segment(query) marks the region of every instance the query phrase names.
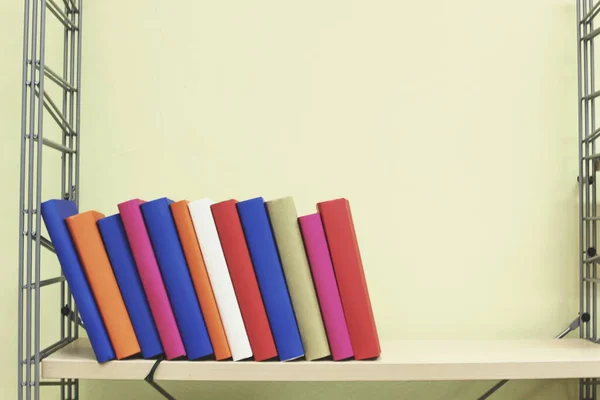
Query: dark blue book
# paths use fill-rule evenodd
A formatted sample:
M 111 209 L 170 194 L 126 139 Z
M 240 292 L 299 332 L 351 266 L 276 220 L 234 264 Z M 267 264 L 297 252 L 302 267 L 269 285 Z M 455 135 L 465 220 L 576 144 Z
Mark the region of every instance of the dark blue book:
M 197 359 L 213 354 L 213 350 L 199 303 L 191 278 L 181 243 L 179 239 L 174 220 L 170 210 L 170 205 L 173 201 L 166 198 L 161 198 L 143 204 L 140 206 L 152 245 L 166 288 L 175 316 L 180 333 L 189 359 Z
M 304 351 L 298 326 L 294 312 L 275 241 L 273 235 L 263 199 L 260 197 L 236 203 L 248 247 L 274 339 L 280 360 L 289 360 L 304 356 Z
M 41 214 L 57 255 L 66 280 L 70 288 L 95 355 L 98 362 L 102 363 L 114 359 L 115 355 L 109 337 L 93 295 L 66 224 L 65 219 L 78 213 L 77 207 L 74 202 L 65 200 L 49 200 L 41 204 Z
M 155 323 L 149 307 L 129 244 L 120 215 L 116 214 L 96 221 L 121 292 L 144 358 L 152 358 L 162 354 L 163 350 Z

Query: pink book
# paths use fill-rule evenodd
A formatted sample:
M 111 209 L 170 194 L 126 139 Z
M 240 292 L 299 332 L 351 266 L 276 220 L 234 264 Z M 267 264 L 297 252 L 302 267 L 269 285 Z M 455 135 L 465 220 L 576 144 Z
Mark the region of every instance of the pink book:
M 343 309 L 325 234 L 320 215 L 316 213 L 300 217 L 299 222 L 320 306 L 330 347 L 334 360 L 340 360 L 349 358 L 353 356 L 353 352 Z
M 146 228 L 140 208 L 145 201 L 136 199 L 118 204 L 118 208 L 144 290 L 147 297 L 167 359 L 173 359 L 187 355 L 186 353 L 167 294 L 164 284 Z

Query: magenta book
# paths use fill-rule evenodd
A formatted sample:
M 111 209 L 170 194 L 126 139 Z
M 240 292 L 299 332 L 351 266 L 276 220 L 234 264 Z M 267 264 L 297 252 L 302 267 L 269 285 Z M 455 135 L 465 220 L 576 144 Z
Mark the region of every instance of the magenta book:
M 144 201 L 136 199 L 118 204 L 118 208 L 124 227 L 148 302 L 157 327 L 158 332 L 167 358 L 170 360 L 187 355 L 182 340 L 158 265 L 143 218 L 140 208 Z
M 349 358 L 353 356 L 353 352 L 336 280 L 326 238 L 320 215 L 316 213 L 300 217 L 299 222 L 320 306 L 330 347 L 334 360 L 340 360 Z

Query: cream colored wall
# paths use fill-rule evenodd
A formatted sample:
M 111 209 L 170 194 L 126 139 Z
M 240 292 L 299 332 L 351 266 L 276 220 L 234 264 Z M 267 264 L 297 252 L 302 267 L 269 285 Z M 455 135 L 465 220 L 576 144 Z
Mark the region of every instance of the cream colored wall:
M 345 195 L 351 202 L 381 338 L 551 338 L 577 315 L 577 257 L 575 0 L 417 2 L 405 0 L 350 1 L 346 0 L 287 2 L 272 0 L 212 2 L 208 1 L 87 1 L 85 7 L 82 149 L 82 208 L 114 213 L 118 202 L 132 197 L 153 198 L 166 195 L 174 199 L 211 197 L 215 199 L 294 196 L 300 213 L 313 212 L 316 201 Z M 15 386 L 17 219 L 22 1 L 3 1 L 0 6 L 1 93 L 0 102 L 1 207 L 0 304 L 5 321 L 0 329 L 3 357 L 0 366 L 1 391 L 14 397 Z M 165 384 L 178 398 L 229 399 L 472 399 L 487 389 L 491 382 L 444 383 L 320 384 Z M 509 383 L 496 399 L 575 399 L 576 381 L 526 382 Z M 144 383 L 83 383 L 82 399 L 159 399 Z M 49 303 L 44 330 L 56 332 L 54 303 Z M 57 174 L 59 160 L 48 155 L 48 170 Z M 48 187 L 47 197 L 59 194 Z M 53 389 L 43 389 L 51 399 Z

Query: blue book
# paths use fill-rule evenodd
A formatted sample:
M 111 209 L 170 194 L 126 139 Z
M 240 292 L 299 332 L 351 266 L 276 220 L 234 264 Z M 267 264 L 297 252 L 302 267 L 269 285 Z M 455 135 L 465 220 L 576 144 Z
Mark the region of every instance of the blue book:
M 173 217 L 170 210 L 170 204 L 174 202 L 166 198 L 162 198 L 141 204 L 140 206 L 152 245 L 166 288 L 186 351 L 189 359 L 197 359 L 213 354 L 213 350 L 205 323 L 178 235 Z
M 99 229 L 117 281 L 120 289 L 144 358 L 152 358 L 162 354 L 163 350 L 155 323 L 152 316 L 129 244 L 120 215 L 117 214 L 98 220 L 97 224 Z
M 54 247 L 66 280 L 70 288 L 95 355 L 98 362 L 102 363 L 114 359 L 115 354 L 101 316 L 85 274 L 66 224 L 65 219 L 78 213 L 77 207 L 74 202 L 65 200 L 49 200 L 41 204 L 41 214 Z
M 236 203 L 248 247 L 274 339 L 280 360 L 289 360 L 304 356 L 304 351 L 298 326 L 292 305 L 281 263 L 263 198 L 260 197 Z

